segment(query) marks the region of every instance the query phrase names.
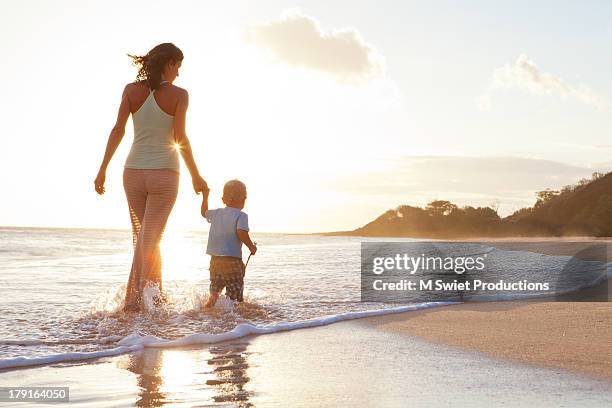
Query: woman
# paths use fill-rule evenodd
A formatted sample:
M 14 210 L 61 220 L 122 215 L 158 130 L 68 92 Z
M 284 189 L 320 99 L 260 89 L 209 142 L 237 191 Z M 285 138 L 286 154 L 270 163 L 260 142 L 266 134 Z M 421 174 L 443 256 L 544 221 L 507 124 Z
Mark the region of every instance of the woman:
M 134 256 L 126 291 L 124 311 L 138 311 L 141 307 L 143 291 L 147 285 L 154 285 L 162 292 L 161 259 L 159 245 L 169 215 L 176 200 L 179 178 L 179 152 L 188 168 L 196 195 L 207 189 L 207 184 L 199 174 L 185 130 L 186 113 L 188 105 L 188 92 L 172 84 L 179 73 L 183 58 L 181 50 L 171 43 L 163 43 L 153 48 L 144 56 L 129 56 L 139 69 L 136 81 L 127 85 L 124 89 L 116 123 L 110 133 L 104 157 L 95 181 L 95 189 L 98 194 L 103 195 L 107 167 L 124 135 L 127 118 L 132 114 L 134 129 L 134 140 L 124 168 L 123 181 L 132 224 Z

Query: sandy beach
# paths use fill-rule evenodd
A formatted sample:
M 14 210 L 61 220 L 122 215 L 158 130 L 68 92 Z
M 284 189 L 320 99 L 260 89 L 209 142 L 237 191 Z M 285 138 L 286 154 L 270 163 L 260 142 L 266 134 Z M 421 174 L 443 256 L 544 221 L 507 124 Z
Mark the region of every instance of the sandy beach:
M 383 330 L 407 334 L 435 342 L 459 347 L 463 349 L 481 352 L 494 357 L 577 372 L 612 382 L 612 302 L 584 302 L 593 292 L 588 289 L 576 294 L 567 295 L 567 299 L 580 300 L 576 302 L 554 302 L 562 298 L 528 302 L 519 301 L 470 303 L 403 314 L 364 319 L 362 322 Z M 567 255 L 589 260 L 601 260 L 612 261 L 612 253 L 609 240 L 595 240 L 591 238 L 515 238 L 486 241 L 499 249 L 521 251 L 528 251 L 550 255 Z M 607 286 L 608 299 L 612 292 L 609 281 L 601 284 Z
M 364 319 L 362 323 L 372 325 L 378 329 L 407 334 L 432 341 L 484 353 L 491 356 L 549 367 L 573 371 L 605 379 L 612 383 L 612 303 L 563 302 L 557 303 L 496 302 L 464 304 L 426 311 Z
M 402 331 L 388 330 L 389 326 L 376 327 L 368 320 L 354 320 L 314 328 L 260 336 L 253 336 L 213 345 L 175 349 L 145 349 L 140 352 L 76 364 L 58 364 L 21 370 L 6 371 L 0 374 L 0 386 L 62 385 L 70 387 L 70 405 L 82 407 L 166 406 L 181 407 L 204 406 L 327 407 L 350 406 L 420 407 L 493 406 L 519 407 L 530 406 L 556 407 L 562 404 L 569 406 L 611 406 L 612 390 L 610 383 L 561 370 L 553 370 L 532 365 L 520 364 L 421 340 Z M 411 313 L 394 316 L 399 321 L 411 321 Z

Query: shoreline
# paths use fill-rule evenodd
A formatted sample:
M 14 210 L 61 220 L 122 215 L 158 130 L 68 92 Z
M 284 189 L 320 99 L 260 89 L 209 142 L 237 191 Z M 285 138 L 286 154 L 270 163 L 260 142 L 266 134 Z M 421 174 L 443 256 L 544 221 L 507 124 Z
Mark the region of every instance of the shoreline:
M 385 325 L 390 322 L 396 323 L 403 319 L 430 314 L 444 313 L 452 306 L 454 313 L 464 306 L 467 310 L 477 310 L 481 312 L 496 312 L 500 310 L 499 305 L 507 305 L 501 309 L 509 309 L 511 304 L 516 307 L 523 305 L 531 305 L 545 302 L 553 304 L 555 300 L 565 300 L 569 302 L 583 302 L 588 299 L 593 299 L 594 295 L 601 294 L 601 286 L 607 285 L 609 289 L 606 293 L 612 294 L 612 278 L 596 286 L 567 294 L 529 300 L 519 300 L 484 302 L 473 302 L 460 305 L 442 305 L 432 308 L 426 307 L 422 310 L 407 305 L 394 308 L 404 310 L 384 311 L 380 309 L 357 312 L 349 312 L 338 315 L 328 316 L 310 321 L 303 321 L 291 328 L 283 327 L 279 331 L 292 330 L 309 327 L 326 325 L 347 320 L 367 321 L 374 325 Z M 578 241 L 556 240 L 552 242 L 547 239 L 528 240 L 521 242 L 503 240 L 485 242 L 500 249 L 512 251 L 528 251 L 550 255 L 566 255 L 575 256 L 580 251 L 580 258 L 602 260 L 601 251 L 588 251 L 594 248 L 592 240 L 586 237 Z M 497 357 L 507 357 L 483 347 L 438 335 L 429 336 L 408 324 L 404 328 L 394 324 L 384 328 L 403 332 L 435 342 L 461 346 L 477 351 L 481 350 Z M 253 326 L 249 332 L 233 336 L 235 329 L 223 335 L 229 335 L 228 339 L 239 338 L 255 334 L 274 333 L 274 328 Z M 106 353 L 113 350 L 104 350 L 100 352 L 93 352 L 91 356 L 79 356 L 86 353 L 76 353 L 78 358 L 67 358 L 56 361 L 52 363 L 104 358 Z M 0 372 L 21 367 L 33 367 L 50 363 L 48 362 L 27 362 L 13 366 L 3 367 L 0 360 Z M 183 339 L 167 341 L 159 339 L 159 347 L 176 347 L 175 343 L 182 343 Z M 207 338 L 189 344 L 213 344 L 218 342 Z M 608 262 L 612 261 L 612 251 L 608 251 L 605 255 Z M 434 330 L 438 322 L 426 322 Z M 474 333 L 483 329 L 472 325 L 471 329 Z M 606 321 L 612 324 L 612 307 L 609 311 L 610 317 Z M 590 317 L 582 315 L 579 321 L 584 322 Z M 109 354 L 114 355 L 134 351 L 128 350 Z M 608 338 L 612 339 L 612 332 L 607 332 Z M 469 323 L 464 321 L 457 329 Z M 188 337 L 201 337 L 202 333 Z M 216 337 L 215 334 L 203 337 Z M 279 326 L 288 326 L 285 322 Z M 611 240 L 606 246 L 610 248 Z M 128 345 L 138 348 L 136 344 Z M 245 331 L 243 326 L 239 331 Z M 496 329 L 503 330 L 503 326 Z M 344 315 L 354 315 L 349 317 Z M 559 243 L 564 245 L 555 245 Z M 581 308 L 585 306 L 576 306 Z
M 556 406 L 561 403 L 571 406 L 609 406 L 612 402 L 612 388 L 607 382 L 568 372 L 516 363 L 425 341 L 406 335 L 362 324 L 355 320 L 335 324 L 262 336 L 251 336 L 211 345 L 173 349 L 149 349 L 81 364 L 61 364 L 7 372 L 0 376 L 0 385 L 16 387 L 56 384 L 61 378 L 61 385 L 70 387 L 70 403 L 95 408 L 109 406 L 162 406 L 166 404 L 185 406 L 222 406 L 229 403 L 238 406 L 279 406 L 306 407 L 367 406 L 404 407 L 409 405 L 445 407 L 464 406 Z
M 530 302 L 508 301 L 498 302 L 468 303 L 396 315 L 360 319 L 361 323 L 385 331 L 404 334 L 439 344 L 447 345 L 501 359 L 555 369 L 560 369 L 605 380 L 612 384 L 612 303 L 602 302 Z
M 609 300 L 612 293 L 612 280 L 609 279 L 596 286 L 555 298 L 569 301 L 556 303 L 554 297 L 522 301 L 473 302 L 396 315 L 361 319 L 361 323 L 385 331 L 400 333 L 440 344 L 448 345 L 502 359 L 556 369 L 560 369 L 593 377 L 612 383 L 612 304 Z M 539 238 L 517 242 L 506 239 L 482 241 L 503 250 L 527 251 L 549 255 L 564 255 L 589 260 L 612 262 L 611 241 L 584 238 L 582 239 L 555 239 Z M 608 294 L 608 302 L 584 302 L 598 292 Z M 601 243 L 606 243 L 603 253 Z
M 281 406 L 308 400 L 322 389 L 328 394 L 320 402 L 333 401 L 337 405 L 346 405 L 346 393 L 352 394 L 354 406 L 365 400 L 369 387 L 396 393 L 387 401 L 392 406 L 405 406 L 407 395 L 400 393 L 411 387 L 413 402 L 435 404 L 444 392 L 452 391 L 444 401 L 450 406 L 459 400 L 466 404 L 528 406 L 547 403 L 547 398 L 559 398 L 566 393 L 578 406 L 590 397 L 593 403 L 612 402 L 612 351 L 606 340 L 612 339 L 612 303 L 546 303 L 543 298 L 529 301 L 470 303 L 418 311 L 402 305 L 400 313 L 384 314 L 380 311 L 349 312 L 295 325 L 280 323 L 270 330 L 240 329 L 241 335 L 208 345 L 209 336 L 197 332 L 155 348 L 152 337 L 125 339 L 121 343 L 135 348 L 130 353 L 81 361 L 57 361 L 43 366 L 0 370 L 0 384 L 15 385 L 50 383 L 55 378 L 71 378 L 76 400 L 104 404 L 104 400 L 97 400 L 101 388 L 115 383 L 119 404 L 129 406 L 137 399 L 146 400 L 159 394 L 156 384 L 182 384 L 177 394 L 169 394 L 166 401 L 178 398 L 200 403 L 208 400 L 247 397 L 257 402 L 267 402 L 269 397 Z M 601 242 L 584 238 L 578 242 L 541 239 L 537 241 L 487 241 L 487 245 L 509 250 L 528 251 L 558 255 L 575 255 L 579 253 L 587 259 L 601 259 L 601 253 L 588 248 L 602 247 Z M 254 395 L 237 386 L 233 395 L 223 392 L 210 396 L 216 383 L 221 388 L 244 382 Z M 149 389 L 142 391 L 150 373 L 159 372 Z M 317 373 L 310 382 L 304 379 L 303 372 Z M 246 364 L 248 375 L 238 376 L 237 372 Z M 287 380 L 286 373 L 295 370 L 295 378 Z M 587 290 L 578 292 L 571 299 L 583 297 Z M 227 349 L 229 344 L 239 345 L 239 350 Z M 320 325 L 309 330 L 289 330 Z M 381 399 L 376 399 L 371 406 L 380 406 Z M 525 400 L 517 399 L 517 395 L 525 395 Z M 326 377 L 333 381 L 318 381 Z M 269 333 L 265 336 L 251 335 Z

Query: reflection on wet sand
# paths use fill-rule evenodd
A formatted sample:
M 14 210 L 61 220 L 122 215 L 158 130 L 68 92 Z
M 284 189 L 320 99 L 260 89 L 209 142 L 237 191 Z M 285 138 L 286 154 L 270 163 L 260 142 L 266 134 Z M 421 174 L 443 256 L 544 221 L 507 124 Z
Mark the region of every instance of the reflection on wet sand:
M 247 373 L 249 365 L 247 360 L 249 353 L 247 349 L 248 343 L 235 341 L 200 349 L 149 349 L 121 358 L 117 365 L 137 375 L 137 383 L 140 388 L 135 406 L 142 407 L 160 407 L 170 404 L 174 406 L 193 406 L 194 402 L 204 406 L 214 406 L 218 404 L 224 406 L 251 407 L 249 400 L 252 395 L 245 387 L 249 381 Z
M 214 356 L 208 360 L 208 364 L 214 367 L 213 373 L 215 377 L 206 381 L 206 384 L 216 388 L 216 395 L 212 397 L 214 401 L 222 403 L 231 402 L 235 403 L 241 407 L 246 407 L 253 406 L 248 401 L 252 393 L 246 390 L 245 387 L 249 380 L 247 373 L 248 366 L 247 359 L 247 343 L 232 343 L 224 345 L 219 345 L 211 348 L 210 353 Z

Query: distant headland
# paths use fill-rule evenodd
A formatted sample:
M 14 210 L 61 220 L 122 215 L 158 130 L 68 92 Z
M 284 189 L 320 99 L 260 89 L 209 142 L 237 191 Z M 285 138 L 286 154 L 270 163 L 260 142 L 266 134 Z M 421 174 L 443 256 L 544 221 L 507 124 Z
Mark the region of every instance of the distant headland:
M 573 185 L 566 186 L 559 190 L 545 190 L 536 192 L 537 199 L 534 206 L 521 209 L 506 217 L 500 217 L 494 206 L 480 207 L 465 206 L 461 208 L 449 201 L 441 200 L 432 201 L 425 208 L 405 205 L 387 211 L 374 220 L 363 226 L 352 231 L 333 232 L 325 235 L 377 236 L 446 239 L 485 237 L 571 236 L 612 237 L 612 172 L 606 174 L 594 172 L 590 179 L 583 179 Z

